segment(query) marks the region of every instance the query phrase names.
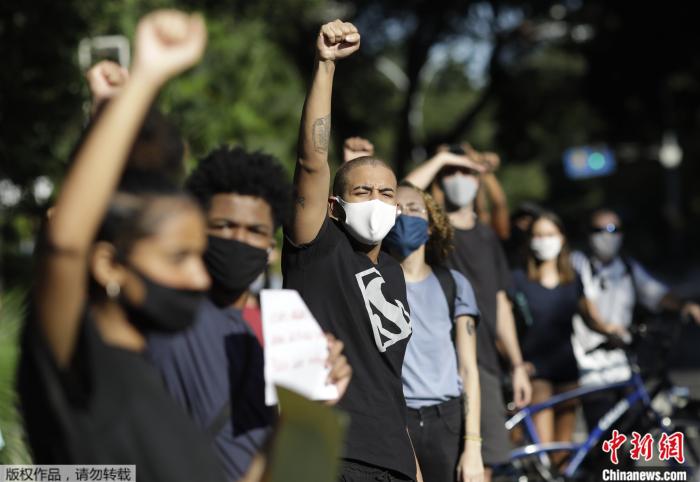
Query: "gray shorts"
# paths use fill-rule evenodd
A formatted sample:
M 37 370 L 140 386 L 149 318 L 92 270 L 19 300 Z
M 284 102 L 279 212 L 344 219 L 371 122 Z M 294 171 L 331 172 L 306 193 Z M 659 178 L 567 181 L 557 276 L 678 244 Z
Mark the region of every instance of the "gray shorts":
M 512 445 L 505 427 L 506 413 L 500 379 L 494 374 L 479 367 L 479 372 L 481 391 L 481 423 L 482 449 L 482 457 L 484 465 L 492 466 L 508 462 Z

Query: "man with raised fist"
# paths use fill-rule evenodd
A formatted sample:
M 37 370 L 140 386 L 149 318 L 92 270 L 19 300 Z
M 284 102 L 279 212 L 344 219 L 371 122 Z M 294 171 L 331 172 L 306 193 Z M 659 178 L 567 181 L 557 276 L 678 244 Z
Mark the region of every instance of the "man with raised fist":
M 337 20 L 322 26 L 316 41 L 316 56 L 312 81 L 301 119 L 298 156 L 294 177 L 295 201 L 293 220 L 285 229 L 286 236 L 282 264 L 286 287 L 298 290 L 323 329 L 332 333 L 345 343 L 345 353 L 354 371 L 354 376 L 339 406 L 351 416 L 351 423 L 346 437 L 341 472 L 342 481 L 422 481 L 406 426 L 406 407 L 402 389 L 401 368 L 411 329 L 404 277 L 399 263 L 381 251 L 381 241 L 393 226 L 398 213 L 396 200 L 397 180 L 391 169 L 383 161 L 371 156 L 358 157 L 343 164 L 336 174 L 330 199 L 328 195 L 331 180 L 328 158 L 331 118 L 331 98 L 336 62 L 353 54 L 360 46 L 360 34 L 354 25 Z

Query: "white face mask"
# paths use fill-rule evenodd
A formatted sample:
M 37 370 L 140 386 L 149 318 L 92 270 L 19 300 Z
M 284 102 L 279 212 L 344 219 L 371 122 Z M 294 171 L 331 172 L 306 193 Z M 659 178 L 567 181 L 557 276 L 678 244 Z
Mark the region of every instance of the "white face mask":
M 442 183 L 446 196 L 450 203 L 460 208 L 469 205 L 474 199 L 477 193 L 479 184 L 476 178 L 471 176 L 454 175 L 443 179 Z
M 590 245 L 594 255 L 602 261 L 608 261 L 616 257 L 622 245 L 622 234 L 616 233 L 601 232 L 590 235 L 589 239 Z
M 345 213 L 345 225 L 349 233 L 358 241 L 367 245 L 378 245 L 392 228 L 395 223 L 397 215 L 397 206 L 385 203 L 379 200 L 375 200 L 351 203 L 344 201 L 339 197 L 335 198 L 342 207 Z
M 563 245 L 562 240 L 559 236 L 545 236 L 543 237 L 536 237 L 531 240 L 530 247 L 536 258 L 541 261 L 546 261 L 554 259 L 558 256 L 561 251 Z

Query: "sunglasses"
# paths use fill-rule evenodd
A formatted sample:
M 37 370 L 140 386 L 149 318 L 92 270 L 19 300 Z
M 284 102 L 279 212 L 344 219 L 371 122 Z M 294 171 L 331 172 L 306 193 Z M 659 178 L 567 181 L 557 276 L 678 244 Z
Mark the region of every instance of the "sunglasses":
M 618 226 L 614 224 L 608 224 L 602 227 L 598 226 L 592 226 L 588 229 L 592 233 L 622 233 L 622 227 Z

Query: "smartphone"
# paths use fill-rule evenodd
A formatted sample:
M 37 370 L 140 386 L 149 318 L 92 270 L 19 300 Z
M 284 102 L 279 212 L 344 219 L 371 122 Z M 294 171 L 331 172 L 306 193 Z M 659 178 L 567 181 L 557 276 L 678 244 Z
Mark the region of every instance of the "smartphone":
M 78 51 L 79 62 L 81 69 L 85 71 L 97 63 L 103 60 L 109 60 L 117 63 L 123 67 L 128 68 L 130 61 L 130 46 L 129 41 L 124 35 L 111 35 L 107 36 L 99 36 L 82 39 L 79 44 Z

